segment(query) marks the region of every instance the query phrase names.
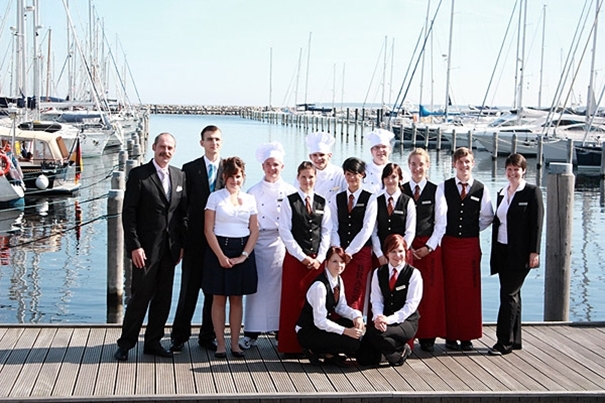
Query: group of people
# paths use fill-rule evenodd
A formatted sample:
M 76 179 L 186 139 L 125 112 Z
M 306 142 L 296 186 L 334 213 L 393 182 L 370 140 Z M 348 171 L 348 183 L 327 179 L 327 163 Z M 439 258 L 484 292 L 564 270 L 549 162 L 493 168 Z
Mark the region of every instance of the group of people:
M 472 340 L 482 337 L 481 286 L 479 233 L 494 222 L 490 270 L 500 278 L 500 302 L 495 343 L 489 354 L 506 354 L 521 347 L 521 286 L 530 269 L 538 266 L 543 216 L 541 189 L 525 182 L 526 160 L 519 154 L 510 155 L 505 162 L 508 185 L 498 193 L 495 215 L 488 189 L 471 175 L 475 159 L 471 149 L 458 148 L 453 155 L 454 177 L 437 184 L 429 181 L 430 156 L 424 149 L 412 149 L 408 159 L 409 176 L 398 164 L 389 161 L 393 133 L 379 128 L 365 135 L 373 158 L 368 164 L 358 157 L 346 158 L 340 167 L 331 162 L 334 136 L 319 131 L 306 136 L 310 159 L 299 164 L 294 186 L 281 177 L 285 159 L 284 148 L 276 142 L 259 145 L 255 153 L 265 175 L 261 181 L 244 192 L 245 164 L 239 157 L 221 158 L 222 131 L 214 125 L 203 128 L 200 142 L 205 155 L 184 165 L 182 170 L 168 166 L 177 142 L 169 132 L 158 135 L 153 144 L 154 157 L 150 162 L 132 170 L 127 183 L 122 216 L 126 248 L 133 262 L 132 292 L 126 311 L 115 359 L 128 360 L 128 351 L 135 345 L 147 310 L 149 319 L 145 334 L 144 353 L 168 357 L 181 350 L 192 334 L 191 325 L 201 288 L 205 296 L 198 342 L 220 359 L 228 356 L 225 334 L 226 306 L 229 301 L 230 352 L 233 357 L 243 357 L 246 350 L 257 345 L 260 334 L 274 331 L 280 353 L 303 354 L 314 364 L 346 365 L 347 358 L 355 357 L 360 365 L 377 365 L 384 359 L 392 366 L 403 365 L 417 337 L 422 350 L 432 352 L 437 338 L 444 338 L 446 350 L 473 350 Z M 160 344 L 170 307 L 174 269 L 182 258 L 181 289 L 168 349 Z M 243 321 L 245 334 L 239 339 Z

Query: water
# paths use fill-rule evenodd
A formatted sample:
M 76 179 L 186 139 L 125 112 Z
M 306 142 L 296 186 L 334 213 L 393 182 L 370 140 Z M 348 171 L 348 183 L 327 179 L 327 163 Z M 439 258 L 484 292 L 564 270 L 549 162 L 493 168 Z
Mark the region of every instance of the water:
M 0 211 L 0 323 L 105 323 L 106 319 L 106 197 L 110 184 L 109 178 L 117 160 L 116 153 L 85 161 L 82 191 L 76 196 L 45 198 L 30 202 L 24 211 Z M 279 140 L 287 151 L 284 178 L 294 182 L 297 164 L 307 157 L 304 129 L 245 120 L 238 117 L 206 116 L 155 115 L 151 117 L 150 126 L 152 136 L 163 131 L 171 132 L 177 139 L 177 150 L 172 162 L 176 167 L 200 156 L 202 151 L 199 142 L 201 129 L 208 124 L 217 124 L 223 131 L 222 157 L 238 155 L 247 162 L 246 188 L 262 179 L 262 171 L 254 155 L 257 144 Z M 605 301 L 602 297 L 605 291 L 605 258 L 600 241 L 605 234 L 605 209 L 600 206 L 599 183 L 577 176 L 582 185 L 576 188 L 574 205 L 571 299 L 570 319 L 576 321 L 605 321 Z M 532 270 L 523 287 L 523 321 L 541 321 L 543 317 L 545 238 L 543 238 L 542 265 L 538 270 Z M 484 322 L 495 322 L 498 304 L 498 279 L 489 275 L 490 228 L 480 235 L 484 253 L 482 271 Z M 498 159 L 495 175 L 490 153 L 476 152 L 475 177 L 485 183 L 494 199 L 496 191 L 505 185 L 503 159 Z M 354 140 L 352 126 L 349 138 L 341 141 L 340 133 L 334 148 L 333 162 L 339 163 L 349 156 L 358 156 L 368 161 L 371 155 L 358 134 Z M 453 175 L 450 153 L 429 151 L 432 161 L 430 177 L 436 183 Z M 172 310 L 169 321 L 173 318 L 180 281 L 180 268 L 176 269 Z M 406 168 L 407 151 L 402 156 L 397 149 L 391 159 Z M 536 182 L 535 160 L 530 160 L 527 180 Z M 201 310 L 197 311 L 195 320 L 199 320 Z

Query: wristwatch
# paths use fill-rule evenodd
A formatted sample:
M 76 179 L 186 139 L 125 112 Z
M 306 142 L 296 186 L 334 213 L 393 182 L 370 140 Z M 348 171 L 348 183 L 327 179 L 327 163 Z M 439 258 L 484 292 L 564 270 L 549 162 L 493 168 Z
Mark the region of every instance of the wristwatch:
M 241 255 L 245 257 L 247 259 L 249 257 L 249 253 L 244 250 L 245 251 L 242 251 Z
M 430 253 L 434 251 L 433 250 L 429 245 L 425 245 L 425 248 L 426 246 L 428 252 Z

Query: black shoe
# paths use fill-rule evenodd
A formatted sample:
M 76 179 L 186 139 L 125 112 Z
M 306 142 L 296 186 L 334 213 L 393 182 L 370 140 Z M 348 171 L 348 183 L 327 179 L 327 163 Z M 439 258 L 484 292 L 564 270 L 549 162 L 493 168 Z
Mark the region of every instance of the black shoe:
M 520 343 L 513 343 L 512 348 L 512 350 L 521 350 L 522 348 L 522 344 Z
M 457 341 L 455 340 L 446 340 L 445 346 L 447 350 L 453 350 L 457 351 L 460 350 L 460 347 Z
M 245 355 L 244 351 L 238 351 L 231 349 L 231 353 L 233 357 L 238 358 L 244 358 L 245 356 Z
M 406 343 L 404 347 L 404 351 L 403 351 L 401 356 L 398 361 L 393 362 L 389 362 L 389 365 L 394 366 L 402 366 L 406 360 L 411 354 L 411 349 L 407 343 Z
M 114 354 L 114 358 L 119 361 L 127 361 L 128 359 L 128 351 L 130 350 L 120 347 L 119 346 L 117 350 Z
M 215 352 L 214 354 L 215 358 L 220 359 L 225 359 L 227 357 L 226 352 L 226 351 L 224 352 Z
M 305 348 L 303 348 L 303 353 L 305 357 L 309 360 L 312 365 L 319 366 L 321 365 L 321 362 L 319 358 L 316 354 Z
M 145 354 L 152 355 L 160 357 L 164 357 L 168 358 L 173 356 L 173 352 L 169 350 L 164 348 L 160 345 L 156 345 L 158 346 L 144 348 L 143 353 Z
M 502 344 L 496 343 L 493 347 L 488 350 L 488 354 L 491 355 L 497 356 L 498 355 L 504 355 L 508 354 L 512 352 L 512 347 L 511 349 L 505 348 Z
M 217 349 L 217 347 L 216 340 L 199 340 L 198 343 L 200 346 L 210 351 L 216 351 Z
M 460 349 L 463 351 L 472 351 L 474 348 L 472 342 L 469 340 L 464 340 L 466 341 L 461 341 L 460 345 Z
M 172 341 L 172 343 L 170 347 L 170 351 L 175 352 L 181 352 L 184 347 L 184 342 L 180 342 Z
M 346 361 L 346 358 L 343 357 L 338 355 L 334 355 L 328 358 L 324 358 L 324 364 L 330 364 L 338 367 L 345 368 L 349 367 L 349 366 Z
M 420 342 L 420 346 L 423 351 L 430 352 L 434 352 L 434 342 L 422 341 Z

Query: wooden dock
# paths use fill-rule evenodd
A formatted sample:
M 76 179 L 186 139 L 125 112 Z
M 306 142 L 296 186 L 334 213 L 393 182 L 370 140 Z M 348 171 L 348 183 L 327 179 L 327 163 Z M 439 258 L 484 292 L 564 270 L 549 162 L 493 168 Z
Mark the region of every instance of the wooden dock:
M 354 364 L 344 369 L 332 366 L 314 367 L 304 359 L 285 359 L 278 354 L 274 337 L 260 336 L 258 346 L 247 351 L 244 359 L 232 358 L 217 360 L 214 355 L 199 347 L 194 336 L 182 352 L 171 359 L 142 355 L 142 337 L 137 349 L 131 350 L 129 362 L 117 362 L 113 357 L 120 328 L 114 325 L 0 325 L 0 401 L 203 401 L 222 400 L 259 402 L 267 400 L 285 402 L 319 401 L 366 402 L 519 402 L 523 401 L 556 402 L 588 402 L 605 401 L 605 323 L 580 324 L 566 323 L 556 325 L 524 324 L 524 349 L 505 356 L 489 356 L 486 349 L 494 343 L 495 326 L 486 324 L 482 339 L 474 342 L 476 350 L 471 352 L 446 352 L 442 344 L 438 344 L 434 353 L 423 352 L 418 347 L 402 367 L 362 368 Z

